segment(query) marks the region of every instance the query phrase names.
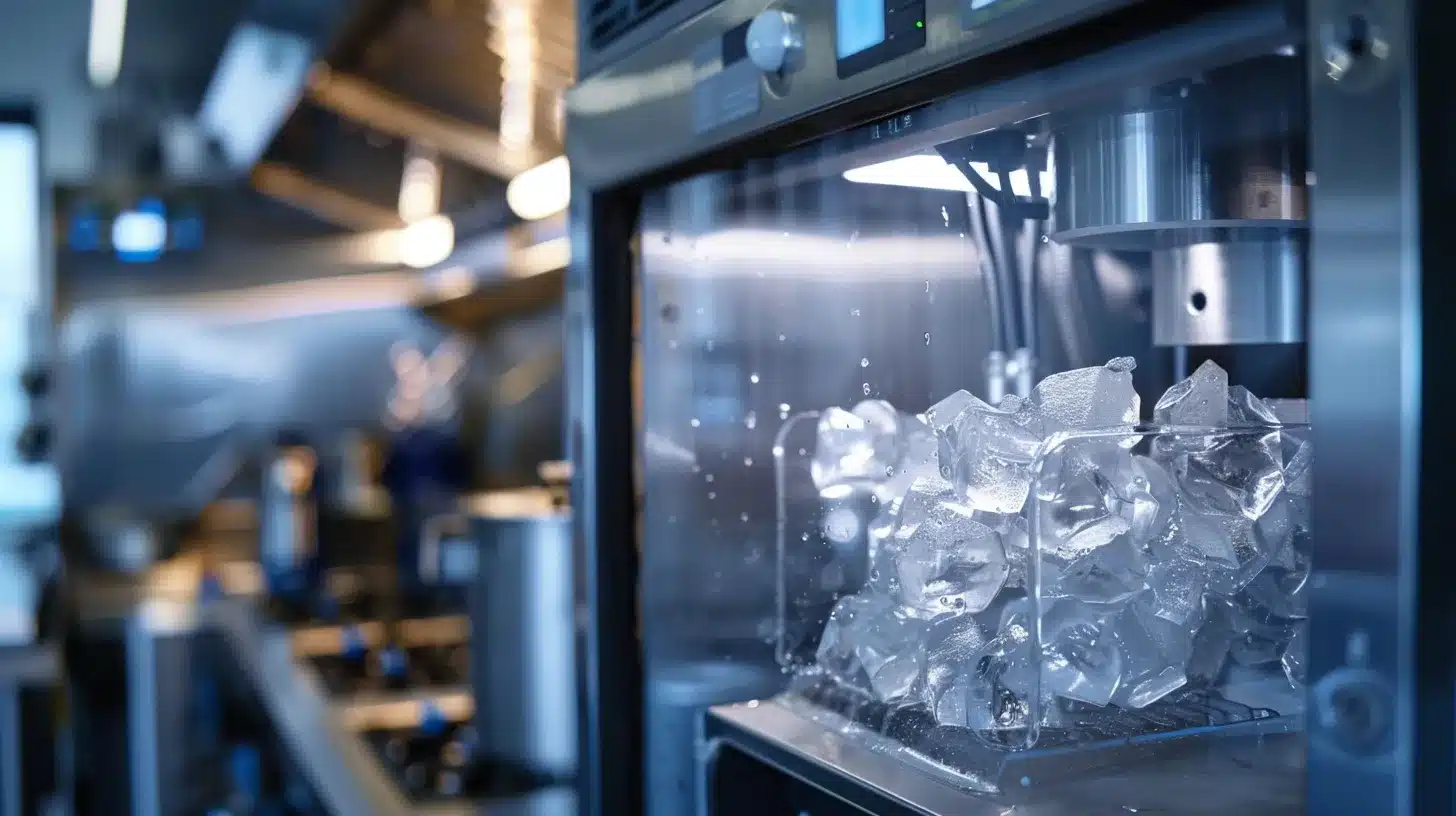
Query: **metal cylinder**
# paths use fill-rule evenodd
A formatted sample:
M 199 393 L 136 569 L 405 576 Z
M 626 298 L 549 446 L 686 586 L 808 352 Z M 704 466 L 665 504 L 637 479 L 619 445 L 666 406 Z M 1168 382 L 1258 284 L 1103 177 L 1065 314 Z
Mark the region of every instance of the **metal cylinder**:
M 1270 57 L 1191 81 L 1160 87 L 1118 107 L 1068 115 L 1054 125 L 1055 186 L 1051 238 L 1061 243 L 1102 249 L 1152 252 L 1154 343 L 1172 346 L 1299 342 L 1303 340 L 1306 158 L 1300 124 L 1298 63 L 1283 57 Z
M 1290 236 L 1281 239 L 1225 243 L 1203 243 L 1152 252 L 1153 294 L 1153 343 L 1164 346 L 1288 343 L 1304 341 L 1304 284 L 1302 239 Z
M 471 679 L 476 701 L 476 723 L 485 755 L 564 778 L 576 771 L 577 733 L 574 657 L 575 636 L 571 520 L 564 512 L 522 516 L 473 516 L 472 528 L 480 553 L 475 582 L 470 591 L 471 641 Z

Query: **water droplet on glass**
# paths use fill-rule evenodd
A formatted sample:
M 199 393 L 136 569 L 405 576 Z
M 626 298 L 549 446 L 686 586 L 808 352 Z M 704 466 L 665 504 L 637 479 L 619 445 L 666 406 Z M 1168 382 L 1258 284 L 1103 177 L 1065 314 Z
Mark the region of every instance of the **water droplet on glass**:
M 780 411 L 779 416 L 781 420 L 787 420 L 790 414 L 786 411 Z
M 756 428 L 757 421 L 755 412 L 750 411 L 745 417 L 744 422 L 747 429 L 752 430 Z
M 779 334 L 777 339 L 781 342 L 785 342 L 786 340 L 786 335 L 784 334 Z
M 716 492 L 711 491 L 707 494 L 707 498 L 710 500 L 716 499 Z
M 700 427 L 700 420 L 697 418 L 692 418 L 690 421 L 690 425 L 695 428 Z
M 784 448 L 781 446 L 775 446 L 772 450 L 772 455 L 777 458 L 782 458 L 785 452 Z
M 805 533 L 801 535 L 801 541 L 808 541 L 810 537 L 808 533 Z
M 949 227 L 950 220 L 948 211 L 946 207 L 942 206 L 941 211 L 945 227 Z
M 931 343 L 931 332 L 924 332 L 924 339 L 925 343 L 928 347 Z
M 710 473 L 705 475 L 705 481 L 709 483 L 714 482 L 715 478 L 714 474 Z
M 869 360 L 866 358 L 862 358 L 860 364 L 862 368 L 867 368 L 869 365 Z
M 861 310 L 856 308 L 851 310 L 850 315 L 856 317 L 861 316 Z
M 714 350 L 715 346 L 715 341 L 711 340 L 707 340 L 705 344 L 705 349 L 710 352 Z
M 740 522 L 749 522 L 749 514 L 745 512 L 740 514 Z
M 754 462 L 753 457 L 745 457 L 744 462 L 745 467 L 752 467 Z
M 870 384 L 866 382 L 867 383 L 863 383 L 863 388 L 862 388 L 864 396 L 869 396 L 871 393 L 871 388 Z
M 752 373 L 750 376 L 751 383 L 756 384 L 760 382 L 760 376 L 756 373 Z
M 779 408 L 780 411 L 785 413 L 791 410 L 790 404 L 786 403 L 780 403 Z
M 806 455 L 807 451 L 806 448 L 802 447 L 798 449 L 798 455 L 802 455 L 800 456 Z

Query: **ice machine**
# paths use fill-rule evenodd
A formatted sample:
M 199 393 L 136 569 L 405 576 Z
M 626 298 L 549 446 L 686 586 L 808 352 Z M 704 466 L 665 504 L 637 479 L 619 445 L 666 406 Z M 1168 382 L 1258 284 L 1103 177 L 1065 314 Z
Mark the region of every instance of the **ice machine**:
M 1441 88 L 1452 28 L 1431 3 L 1378 0 L 1189 3 L 1118 0 L 727 0 L 717 3 L 583 3 L 584 74 L 566 106 L 573 182 L 569 368 L 582 638 L 582 804 L 592 814 L 1410 813 L 1451 811 L 1453 685 L 1442 455 L 1450 434 L 1437 411 L 1451 352 L 1428 307 L 1447 289 L 1441 204 L 1450 197 L 1450 121 Z

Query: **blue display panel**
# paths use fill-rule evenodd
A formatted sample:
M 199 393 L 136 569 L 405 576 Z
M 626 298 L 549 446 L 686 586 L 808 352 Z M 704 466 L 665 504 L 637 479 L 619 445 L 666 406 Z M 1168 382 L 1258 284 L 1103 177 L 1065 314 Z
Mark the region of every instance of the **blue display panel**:
M 883 43 L 886 37 L 886 20 L 884 0 L 838 0 L 836 10 L 836 49 L 838 59 L 843 59 Z

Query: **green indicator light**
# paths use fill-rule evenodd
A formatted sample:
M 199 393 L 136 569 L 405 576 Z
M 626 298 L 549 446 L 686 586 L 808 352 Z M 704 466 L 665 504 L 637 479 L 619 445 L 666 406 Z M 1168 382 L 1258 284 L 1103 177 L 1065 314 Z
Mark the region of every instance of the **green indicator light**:
M 918 20 L 915 24 L 917 29 L 924 29 L 924 24 L 923 20 Z

